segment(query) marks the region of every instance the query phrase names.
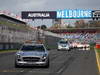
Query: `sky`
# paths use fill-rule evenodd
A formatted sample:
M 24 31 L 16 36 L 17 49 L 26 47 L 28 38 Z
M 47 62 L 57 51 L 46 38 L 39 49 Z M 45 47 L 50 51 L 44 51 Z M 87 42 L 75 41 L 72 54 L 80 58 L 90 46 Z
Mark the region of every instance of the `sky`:
M 53 11 L 51 10 L 55 11 L 60 9 L 64 10 L 62 9 L 89 9 L 96 10 L 100 10 L 100 0 L 0 0 L 0 10 L 6 10 L 12 12 L 16 14 L 19 14 L 20 16 L 22 10 L 23 11 L 45 11 L 43 10 L 48 11 Z M 32 24 L 34 26 L 38 26 L 44 24 L 50 26 L 52 25 L 52 21 L 50 20 L 42 20 L 44 21 L 40 20 L 34 20 L 36 21 L 29 23 Z M 64 22 L 69 23 L 76 21 L 74 20 L 70 20 L 66 19 L 65 21 L 64 19 Z

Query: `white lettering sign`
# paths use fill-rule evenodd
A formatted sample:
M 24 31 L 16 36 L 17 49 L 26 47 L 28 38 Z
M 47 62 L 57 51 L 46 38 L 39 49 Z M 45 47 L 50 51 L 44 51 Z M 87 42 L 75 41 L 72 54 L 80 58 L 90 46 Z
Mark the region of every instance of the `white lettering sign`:
M 48 13 L 30 13 L 29 12 L 28 17 L 50 17 L 50 14 Z
M 92 11 L 90 10 L 58 10 L 57 13 L 57 18 L 66 18 L 64 19 L 69 18 L 91 18 L 92 16 Z

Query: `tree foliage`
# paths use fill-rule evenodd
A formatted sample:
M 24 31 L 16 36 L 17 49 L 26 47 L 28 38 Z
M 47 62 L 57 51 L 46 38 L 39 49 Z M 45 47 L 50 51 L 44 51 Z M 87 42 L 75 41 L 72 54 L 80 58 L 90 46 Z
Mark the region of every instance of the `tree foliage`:
M 40 25 L 42 26 L 37 26 L 38 29 L 42 29 L 43 30 L 47 29 L 47 26 L 45 25 Z
M 88 26 L 87 22 L 86 24 L 84 20 L 77 20 L 75 23 L 75 28 L 84 28 L 88 27 Z
M 41 25 L 41 29 L 43 30 L 47 29 L 47 26 L 45 25 Z
M 97 21 L 91 20 L 87 22 L 86 22 L 83 20 L 77 20 L 75 23 L 75 28 L 87 28 L 96 27 L 100 27 L 100 21 Z
M 89 27 L 100 27 L 100 21 L 96 21 L 90 20 L 92 21 L 88 21 Z

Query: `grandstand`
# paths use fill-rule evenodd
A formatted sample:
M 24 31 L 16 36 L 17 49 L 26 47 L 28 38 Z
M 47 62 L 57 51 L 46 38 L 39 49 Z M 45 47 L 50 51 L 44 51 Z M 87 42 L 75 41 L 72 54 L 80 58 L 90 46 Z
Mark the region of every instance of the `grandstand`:
M 91 43 L 89 42 L 96 43 L 99 39 L 100 41 L 100 39 L 96 37 L 100 35 L 100 28 L 72 28 L 70 29 L 61 29 L 49 30 L 49 31 L 62 35 L 66 37 L 64 38 L 71 39 L 78 40 L 78 41 L 86 43 Z
M 10 16 L 4 14 L 0 14 L 0 48 L 1 50 L 8 49 L 17 49 L 20 45 L 21 43 L 22 45 L 23 41 L 28 40 L 35 40 L 36 38 L 36 30 L 34 30 L 28 26 L 26 22 L 19 20 Z

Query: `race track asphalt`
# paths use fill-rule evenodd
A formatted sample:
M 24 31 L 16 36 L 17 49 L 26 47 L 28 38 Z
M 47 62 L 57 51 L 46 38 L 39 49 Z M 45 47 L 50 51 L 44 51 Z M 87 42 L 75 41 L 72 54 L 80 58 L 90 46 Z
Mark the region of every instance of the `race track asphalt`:
M 96 61 L 95 51 L 93 50 L 83 50 L 73 49 L 70 51 L 64 51 L 50 50 L 50 66 L 49 68 L 37 67 L 27 67 L 15 68 L 14 65 L 14 57 L 15 53 L 4 54 L 0 54 L 0 75 L 99 75 L 98 73 L 98 69 Z

